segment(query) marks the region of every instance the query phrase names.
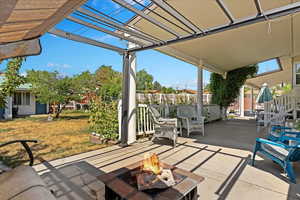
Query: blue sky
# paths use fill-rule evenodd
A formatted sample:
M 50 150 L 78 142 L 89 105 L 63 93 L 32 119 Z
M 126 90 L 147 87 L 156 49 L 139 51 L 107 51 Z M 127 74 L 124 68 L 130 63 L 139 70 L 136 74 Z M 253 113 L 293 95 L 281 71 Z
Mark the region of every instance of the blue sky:
M 64 75 L 71 76 L 88 70 L 93 73 L 100 65 L 111 65 L 115 70 L 122 71 L 122 57 L 118 54 L 114 52 L 89 45 L 76 42 L 57 37 L 50 34 L 46 34 L 41 37 L 42 51 L 41 55 L 28 57 L 21 70 L 21 73 L 25 73 L 26 71 L 31 69 L 40 70 L 57 71 Z M 185 88 L 196 89 L 197 71 L 196 67 L 155 51 L 151 50 L 137 53 L 137 70 L 146 69 L 149 73 L 153 75 L 155 80 L 159 81 L 162 85 L 177 88 Z M 85 27 L 66 20 L 64 20 L 55 26 L 57 28 L 91 38 L 103 42 L 125 48 L 126 44 L 125 42 L 111 36 L 105 34 Z M 134 14 L 124 9 L 110 0 L 89 0 L 87 5 L 97 8 L 109 15 L 123 22 L 129 20 Z M 271 70 L 276 67 L 276 62 L 269 61 L 261 64 L 260 72 Z M 204 82 L 208 84 L 210 76 L 210 72 L 204 71 Z M 0 66 L 0 70 L 5 69 L 5 62 Z M 148 4 L 149 0 L 140 0 L 144 4 Z M 126 0 L 128 2 L 133 4 L 132 0 Z M 142 9 L 138 5 L 134 5 L 139 9 Z M 113 29 L 103 26 L 113 31 Z
M 113 66 L 114 70 L 122 71 L 122 56 L 117 53 L 97 47 L 76 42 L 57 37 L 49 34 L 47 34 L 41 37 L 42 51 L 41 55 L 27 57 L 26 62 L 22 65 L 21 74 L 31 69 L 53 71 L 57 70 L 64 75 L 73 75 L 88 70 L 93 72 L 102 64 Z M 183 88 L 196 88 L 197 71 L 196 67 L 160 53 L 152 50 L 149 50 L 142 52 L 137 53 L 137 70 L 146 69 L 149 73 L 153 75 L 155 80 L 159 81 L 162 85 Z M 205 82 L 208 82 L 209 76 L 209 72 L 205 72 L 204 76 L 205 78 Z M 0 67 L 2 71 L 5 67 L 4 62 Z M 110 42 L 109 39 L 105 41 Z

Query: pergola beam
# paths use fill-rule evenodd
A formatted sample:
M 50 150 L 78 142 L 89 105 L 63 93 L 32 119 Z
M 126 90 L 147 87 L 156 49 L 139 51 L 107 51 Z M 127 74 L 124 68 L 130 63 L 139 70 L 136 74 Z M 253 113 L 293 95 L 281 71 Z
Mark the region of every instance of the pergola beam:
M 234 21 L 235 21 L 233 16 L 229 9 L 228 9 L 226 5 L 223 1 L 224 0 L 216 0 L 217 3 L 227 17 L 230 21 L 230 23 L 234 23 Z
M 150 22 L 155 25 L 166 31 L 175 36 L 178 38 L 180 38 L 180 34 L 179 34 L 175 31 L 168 27 L 162 23 L 153 18 L 146 14 L 142 11 L 137 9 L 128 3 L 123 0 L 111 0 L 113 1 L 121 6 L 126 8 L 136 14 Z
M 213 28 L 204 32 L 205 33 L 198 33 L 187 36 L 184 36 L 180 38 L 166 41 L 164 43 L 158 44 L 150 45 L 140 48 L 134 48 L 127 50 L 130 52 L 134 52 L 141 51 L 149 49 L 153 49 L 161 47 L 178 43 L 204 37 L 215 34 L 234 29 L 253 24 L 285 16 L 295 13 L 299 12 L 300 10 L 300 2 L 296 2 L 291 4 L 267 11 L 260 15 L 256 16 L 249 17 L 244 19 L 238 20 L 231 24 L 223 25 L 219 27 Z
M 186 18 L 181 14 L 174 8 L 172 7 L 166 2 L 162 0 L 150 0 L 153 2 L 160 8 L 166 12 L 177 20 L 185 26 L 191 30 L 195 33 L 199 32 L 203 32 L 202 30 L 195 25 L 189 20 Z
M 123 54 L 125 51 L 126 50 L 109 44 L 104 43 L 88 38 L 82 36 L 67 32 L 57 29 L 53 28 L 52 29 L 48 31 L 50 33 L 60 37 L 75 41 L 83 43 L 88 44 L 99 47 L 107 49 L 118 52 L 118 53 Z
M 115 32 L 109 30 L 95 25 L 84 21 L 74 17 L 70 16 L 69 16 L 65 19 L 67 19 L 74 22 L 85 26 L 102 32 L 105 33 L 109 34 L 118 38 L 132 42 L 141 46 L 144 46 L 144 43 L 141 42 L 132 38 L 124 36 L 125 35 Z
M 131 35 L 149 42 L 153 44 L 155 44 L 158 42 L 153 39 L 149 37 L 139 33 L 126 27 L 115 22 L 106 18 L 96 14 L 84 8 L 81 8 L 77 9 L 78 12 L 87 16 L 95 19 L 100 21 L 104 23 L 112 26 L 116 28 L 117 30 L 122 31 Z

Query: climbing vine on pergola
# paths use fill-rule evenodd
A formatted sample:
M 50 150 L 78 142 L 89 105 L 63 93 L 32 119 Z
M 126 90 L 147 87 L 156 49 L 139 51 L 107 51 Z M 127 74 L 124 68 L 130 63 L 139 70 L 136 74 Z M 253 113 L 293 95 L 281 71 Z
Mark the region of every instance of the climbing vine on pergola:
M 238 97 L 240 89 L 245 83 L 247 79 L 253 77 L 256 73 L 257 75 L 258 65 L 250 65 L 250 66 L 239 68 L 228 72 L 226 77 L 225 79 L 219 74 L 213 73 L 211 74 L 210 83 L 210 89 L 212 93 L 212 103 L 215 104 L 220 105 L 221 109 L 222 108 L 228 109 L 226 108 L 230 106 L 230 104 L 234 103 L 235 99 Z

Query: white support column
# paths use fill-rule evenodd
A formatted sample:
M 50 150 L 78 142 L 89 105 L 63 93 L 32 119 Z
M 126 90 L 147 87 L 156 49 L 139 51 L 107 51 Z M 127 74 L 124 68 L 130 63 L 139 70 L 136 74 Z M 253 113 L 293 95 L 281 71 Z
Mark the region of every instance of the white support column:
M 134 143 L 136 140 L 136 107 L 137 109 L 136 100 L 136 55 L 137 54 L 133 53 L 129 55 L 130 64 L 129 62 L 129 87 L 130 85 L 129 92 L 129 113 L 128 130 L 129 130 L 128 135 L 128 144 Z
M 13 115 L 12 117 L 12 97 L 7 97 L 6 101 L 6 105 L 4 118 L 7 119 L 12 119 Z
M 202 116 L 203 112 L 203 70 L 200 65 L 198 68 L 197 79 L 197 103 L 198 115 L 201 116 Z
M 244 117 L 244 87 L 243 85 L 240 89 L 240 104 L 239 102 L 240 106 L 240 117 Z
M 121 144 L 124 146 L 128 145 L 135 142 L 136 140 L 136 76 L 136 57 L 135 53 L 125 53 L 123 57 L 123 83 L 122 102 L 122 106 L 121 139 Z
M 251 87 L 251 114 L 255 113 L 254 112 L 254 89 L 255 88 Z

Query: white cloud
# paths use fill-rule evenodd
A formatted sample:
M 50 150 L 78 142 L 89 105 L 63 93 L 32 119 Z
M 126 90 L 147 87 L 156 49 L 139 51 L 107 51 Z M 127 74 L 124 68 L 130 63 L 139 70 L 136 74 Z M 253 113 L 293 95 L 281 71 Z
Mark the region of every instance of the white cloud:
M 19 75 L 26 77 L 27 76 L 27 72 L 23 72 Z
M 59 69 L 63 68 L 64 69 L 68 69 L 72 67 L 71 65 L 67 64 L 52 63 L 48 63 L 47 66 L 48 67 L 56 68 Z

